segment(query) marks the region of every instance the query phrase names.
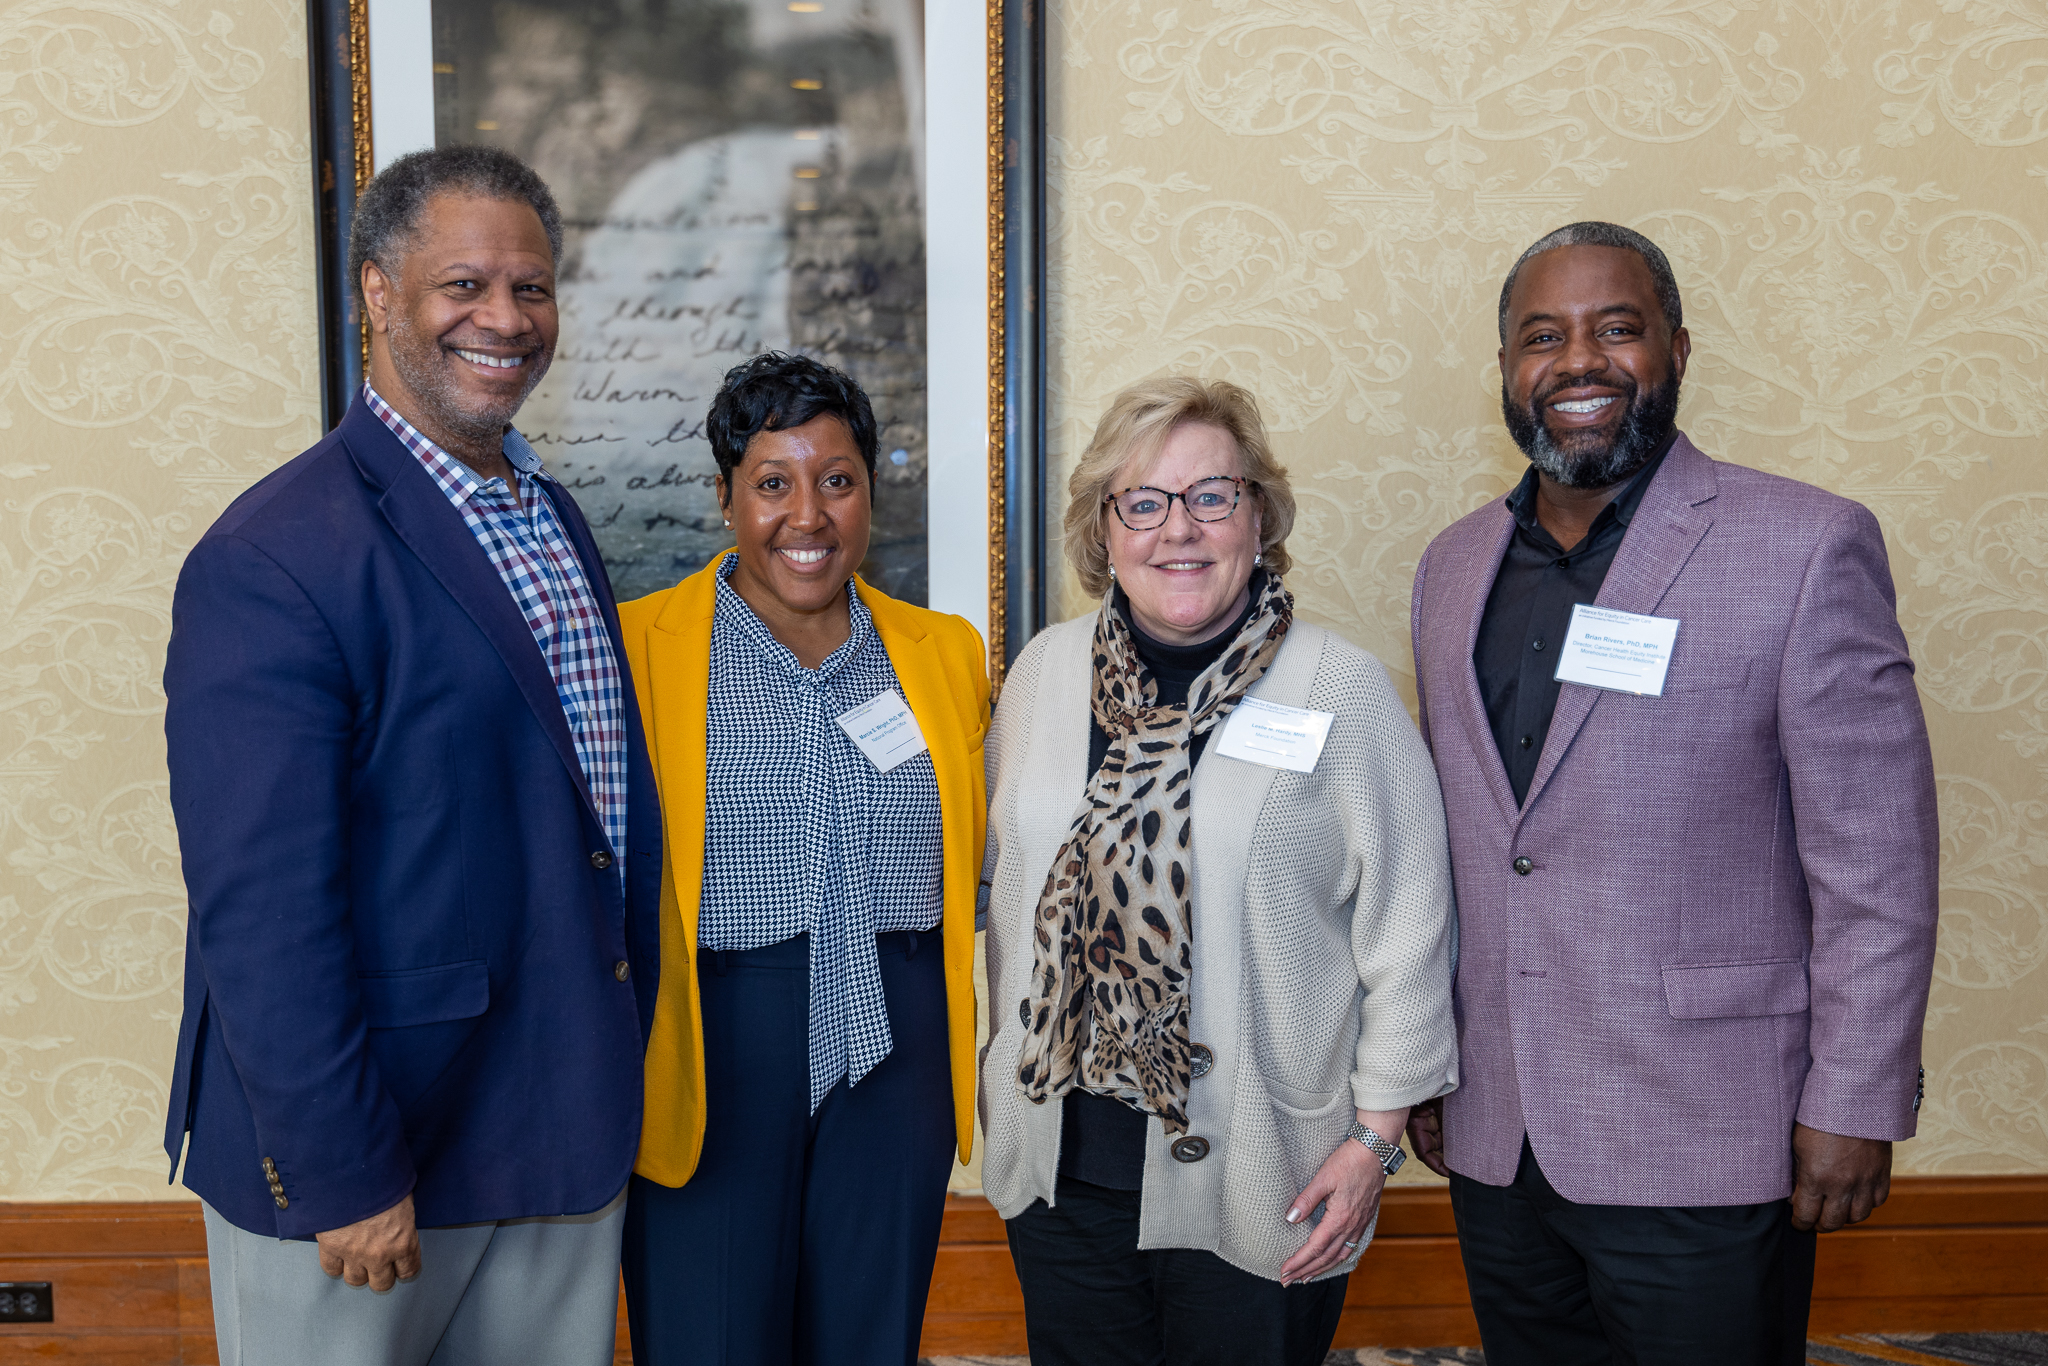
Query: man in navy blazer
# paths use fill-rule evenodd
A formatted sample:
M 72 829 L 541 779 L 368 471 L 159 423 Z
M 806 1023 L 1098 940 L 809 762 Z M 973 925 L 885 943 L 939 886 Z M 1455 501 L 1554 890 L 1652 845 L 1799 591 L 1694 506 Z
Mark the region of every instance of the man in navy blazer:
M 638 1148 L 643 1047 L 658 979 L 658 805 L 607 578 L 583 516 L 509 423 L 554 354 L 560 217 L 546 186 L 518 159 L 486 148 L 414 153 L 381 173 L 357 202 L 352 271 L 372 334 L 369 380 L 333 433 L 239 497 L 189 554 L 178 583 L 166 676 L 171 789 L 190 899 L 186 991 L 165 1143 L 204 1205 L 222 1363 L 610 1363 L 625 1186 Z

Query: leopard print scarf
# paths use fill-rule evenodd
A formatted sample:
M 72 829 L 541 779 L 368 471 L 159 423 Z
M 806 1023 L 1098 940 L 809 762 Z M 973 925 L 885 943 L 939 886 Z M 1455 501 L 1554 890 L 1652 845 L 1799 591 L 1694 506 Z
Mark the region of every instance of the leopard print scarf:
M 1270 665 L 1291 625 L 1293 600 L 1275 575 L 1264 575 L 1256 606 L 1225 652 L 1189 685 L 1187 706 L 1157 706 L 1157 684 L 1142 668 L 1129 627 L 1114 604 L 1114 586 L 1100 608 L 1093 643 L 1092 715 L 1112 739 L 1106 757 L 1090 781 L 1045 885 L 1035 914 L 1032 995 L 1019 1002 L 1025 1035 L 1016 1078 L 1021 1094 L 1036 1104 L 1075 1088 L 1112 1096 L 1161 1119 L 1167 1133 L 1185 1132 L 1190 1069 L 1188 984 L 1191 972 L 1191 741 L 1221 722 Z

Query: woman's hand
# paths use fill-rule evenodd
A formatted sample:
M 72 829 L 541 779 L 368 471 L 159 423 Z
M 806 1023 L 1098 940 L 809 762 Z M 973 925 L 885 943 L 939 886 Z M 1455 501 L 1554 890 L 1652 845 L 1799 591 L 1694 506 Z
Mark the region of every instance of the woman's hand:
M 1282 1266 L 1280 1278 L 1283 1286 L 1309 1280 L 1330 1271 L 1350 1257 L 1377 1213 L 1386 1176 L 1378 1157 L 1362 1143 L 1346 1137 L 1285 1214 L 1289 1224 L 1307 1219 L 1319 1205 L 1326 1206 L 1324 1216 L 1302 1248 Z M 1358 1120 L 1391 1142 L 1398 1142 L 1408 1111 L 1369 1112 L 1357 1111 Z

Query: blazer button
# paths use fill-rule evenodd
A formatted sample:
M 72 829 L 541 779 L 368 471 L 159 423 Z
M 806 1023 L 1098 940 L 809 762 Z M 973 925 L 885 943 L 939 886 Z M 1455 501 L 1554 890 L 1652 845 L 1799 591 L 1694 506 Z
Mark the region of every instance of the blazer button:
M 600 850 L 590 853 L 589 860 L 594 869 L 603 870 L 608 869 L 613 863 L 613 856 L 609 851 Z
M 614 970 L 615 978 L 622 982 L 627 980 L 630 974 L 629 963 L 625 960 L 621 960 L 616 963 Z
M 1214 1055 L 1207 1045 L 1195 1044 L 1190 1049 L 1190 1065 L 1191 1077 L 1198 1079 L 1206 1075 L 1212 1070 L 1214 1063 Z
M 1210 1144 L 1206 1139 L 1198 1136 L 1189 1136 L 1176 1141 L 1171 1147 L 1170 1152 L 1174 1159 L 1183 1163 L 1192 1163 L 1200 1161 L 1207 1156 L 1210 1150 Z
M 277 1208 L 281 1210 L 288 1208 L 289 1203 L 288 1198 L 281 1194 L 274 1195 L 274 1202 Z
M 1532 860 L 1526 856 L 1520 856 L 1514 860 L 1512 866 L 1515 873 L 1519 875 L 1526 876 L 1532 872 L 1534 865 Z

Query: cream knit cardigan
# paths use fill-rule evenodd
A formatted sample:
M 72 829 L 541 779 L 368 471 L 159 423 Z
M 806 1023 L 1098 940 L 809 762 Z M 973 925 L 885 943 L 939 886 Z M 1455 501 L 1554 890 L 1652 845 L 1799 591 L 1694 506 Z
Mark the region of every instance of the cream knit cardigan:
M 1442 800 L 1431 759 L 1378 660 L 1335 634 L 1297 620 L 1253 696 L 1337 715 L 1315 771 L 1303 775 L 1227 758 L 1210 742 L 1193 780 L 1193 950 L 1190 1039 L 1213 1050 L 1214 1067 L 1190 1086 L 1190 1132 L 1209 1141 L 1208 1156 L 1190 1164 L 1174 1160 L 1160 1124 L 1149 1123 L 1138 1245 L 1204 1249 L 1268 1279 L 1308 1240 L 1310 1224 L 1286 1224 L 1288 1205 L 1341 1143 L 1357 1109 L 1395 1111 L 1454 1089 L 1457 1049 L 1451 1006 L 1455 919 Z M 1056 1195 L 1062 1100 L 1032 1105 L 1014 1084 L 1032 967 L 1031 922 L 1049 869 L 1089 778 L 1092 615 L 1042 631 L 1010 670 L 986 743 L 989 819 L 987 941 L 991 1026 L 980 1075 L 984 1192 L 1005 1219 Z

